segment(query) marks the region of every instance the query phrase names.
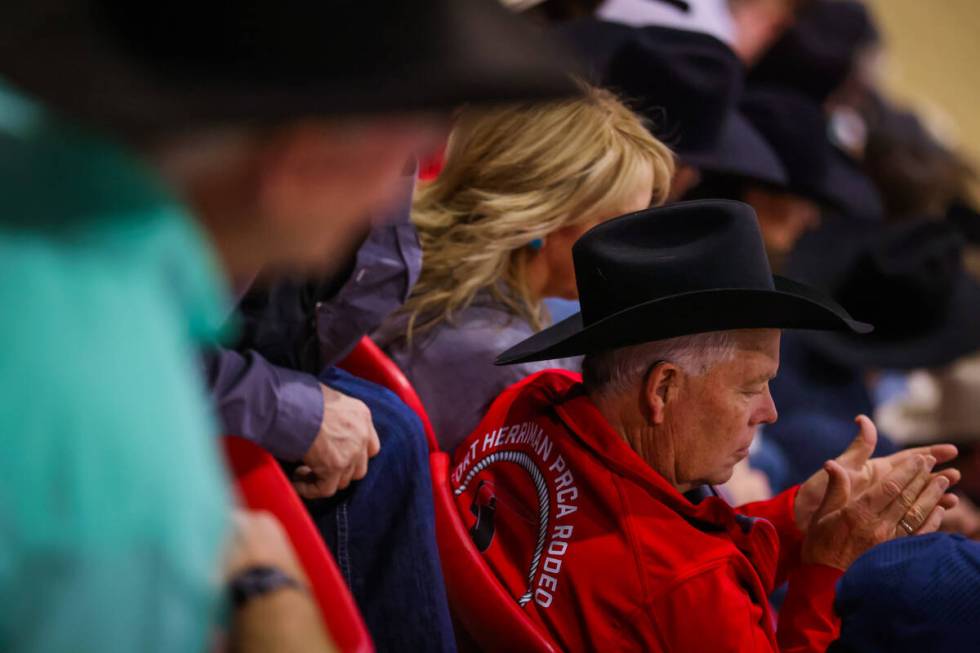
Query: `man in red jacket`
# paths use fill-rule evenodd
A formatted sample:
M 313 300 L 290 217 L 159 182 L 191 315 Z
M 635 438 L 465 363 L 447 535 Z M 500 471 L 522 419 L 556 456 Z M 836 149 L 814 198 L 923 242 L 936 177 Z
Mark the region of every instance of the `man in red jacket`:
M 857 556 L 875 544 L 895 537 L 935 531 L 954 498 L 944 492 L 958 477 L 956 470 L 933 474 L 932 466 L 955 457 L 956 448 L 945 444 L 869 461 L 877 435 L 869 419 L 859 416 L 860 432 L 850 448 L 807 482 L 770 500 L 734 509 L 712 493 L 711 485 L 727 481 L 735 464 L 746 456 L 757 427 L 778 417 L 767 385 L 778 369 L 780 328 L 871 330 L 810 288 L 770 274 L 752 208 L 737 202 L 701 200 L 624 216 L 591 230 L 573 248 L 583 312 L 536 335 L 501 355 L 499 364 L 584 354 L 583 377 L 560 371 L 541 372 L 503 392 L 473 435 L 456 449 L 452 484 L 476 545 L 518 603 L 563 650 L 712 651 L 824 651 L 839 629 L 832 608 L 836 580 Z M 790 588 L 776 630 L 767 595 L 786 579 Z

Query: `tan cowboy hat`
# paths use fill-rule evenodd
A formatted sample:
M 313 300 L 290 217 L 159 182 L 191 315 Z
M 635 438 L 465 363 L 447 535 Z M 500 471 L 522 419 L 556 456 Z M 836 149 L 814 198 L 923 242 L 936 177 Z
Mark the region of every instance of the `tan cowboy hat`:
M 908 376 L 908 393 L 902 398 L 884 405 L 876 411 L 876 420 L 881 429 L 901 445 L 941 442 L 967 443 L 980 441 L 980 353 L 959 360 L 945 367 L 932 370 L 918 370 Z

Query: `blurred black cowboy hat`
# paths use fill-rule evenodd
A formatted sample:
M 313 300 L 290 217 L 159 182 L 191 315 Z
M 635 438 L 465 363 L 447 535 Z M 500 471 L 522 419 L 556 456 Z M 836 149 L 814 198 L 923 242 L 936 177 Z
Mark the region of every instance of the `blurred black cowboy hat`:
M 806 95 L 789 88 L 769 86 L 749 86 L 740 104 L 741 111 L 763 136 L 776 153 L 787 173 L 787 183 L 780 188 L 813 200 L 845 216 L 875 220 L 881 219 L 883 215 L 882 201 L 874 185 L 851 158 L 833 145 L 829 137 L 827 121 L 820 106 Z
M 856 321 L 840 306 L 805 285 L 771 274 L 753 209 L 744 203 L 727 200 L 704 200 L 678 203 L 631 214 L 600 224 L 581 237 L 572 248 L 582 311 L 532 336 L 498 356 L 496 364 L 508 364 L 586 354 L 642 343 L 703 332 L 748 328 L 786 328 L 870 331 L 872 326 Z
M 980 287 L 963 268 L 963 238 L 954 226 L 942 219 L 918 218 L 892 223 L 877 224 L 842 220 L 824 222 L 820 229 L 801 240 L 787 266 L 788 272 L 829 293 L 838 301 L 849 306 L 857 319 L 872 321 L 876 327 L 874 334 L 859 339 L 846 334 L 808 333 L 803 338 L 809 347 L 831 360 L 851 368 L 908 369 L 943 365 L 980 348 Z
M 794 22 L 749 72 L 749 82 L 771 83 L 791 87 L 805 94 L 821 105 L 846 81 L 853 69 L 861 50 L 878 42 L 879 36 L 871 16 L 863 3 L 856 0 L 811 0 L 800 9 Z
M 576 88 L 566 73 L 575 72 L 568 53 L 523 18 L 510 13 L 495 0 L 336 0 L 329 2 L 278 0 L 220 3 L 171 0 L 164 2 L 132 2 L 128 0 L 33 0 L 3 3 L 0 9 L 0 76 L 67 115 L 101 127 L 148 130 L 234 121 L 266 122 L 312 115 L 372 114 L 424 110 L 448 110 L 466 101 L 501 101 L 549 98 L 573 94 Z
M 975 247 L 980 245 L 980 214 L 975 205 L 966 199 L 958 198 L 951 203 L 947 208 L 945 216 L 948 221 L 956 227 L 968 243 Z
M 650 120 L 654 134 L 675 150 L 681 161 L 707 172 L 730 174 L 771 183 L 785 183 L 785 173 L 775 154 L 759 133 L 737 110 L 744 74 L 743 66 L 734 52 L 717 38 L 704 33 L 658 26 L 636 27 L 594 19 L 585 19 L 560 26 L 559 31 L 582 54 L 592 71 L 595 82 L 619 92 L 631 106 Z

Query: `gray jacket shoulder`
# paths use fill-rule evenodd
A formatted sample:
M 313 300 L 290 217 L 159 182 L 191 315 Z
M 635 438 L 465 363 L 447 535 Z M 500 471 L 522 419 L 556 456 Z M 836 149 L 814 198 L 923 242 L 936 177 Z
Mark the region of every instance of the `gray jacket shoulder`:
M 544 369 L 568 366 L 569 361 L 548 361 L 507 366 L 496 366 L 492 363 L 498 354 L 533 334 L 534 330 L 527 322 L 496 306 L 475 305 L 457 314 L 452 322 L 443 322 L 414 340 L 408 347 L 403 338 L 393 337 L 398 331 L 398 325 L 388 325 L 380 336 L 380 343 L 406 374 L 418 393 L 428 413 L 442 448 L 450 451 L 475 428 L 491 403 L 502 390 L 529 375 Z

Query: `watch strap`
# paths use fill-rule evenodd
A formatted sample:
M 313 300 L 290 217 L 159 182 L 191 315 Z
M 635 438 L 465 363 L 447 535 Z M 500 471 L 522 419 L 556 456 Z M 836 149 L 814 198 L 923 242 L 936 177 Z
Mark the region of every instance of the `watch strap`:
M 296 579 L 277 567 L 269 565 L 256 565 L 245 569 L 234 576 L 229 583 L 230 600 L 235 608 L 239 608 L 253 598 L 265 595 L 280 589 L 287 588 L 295 589 L 306 592 L 305 586 Z

